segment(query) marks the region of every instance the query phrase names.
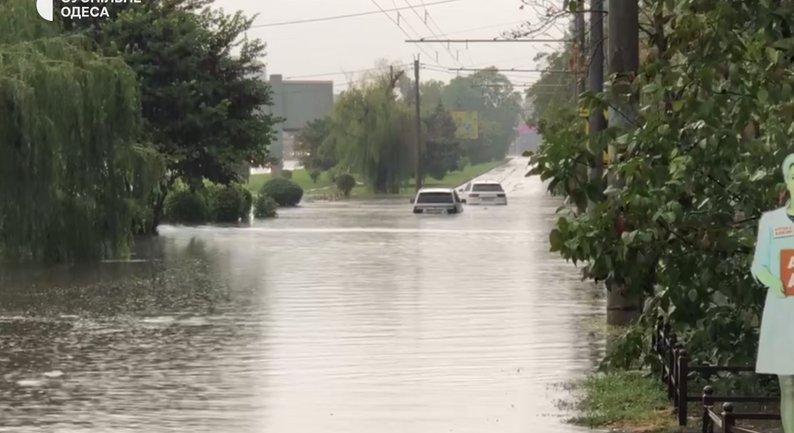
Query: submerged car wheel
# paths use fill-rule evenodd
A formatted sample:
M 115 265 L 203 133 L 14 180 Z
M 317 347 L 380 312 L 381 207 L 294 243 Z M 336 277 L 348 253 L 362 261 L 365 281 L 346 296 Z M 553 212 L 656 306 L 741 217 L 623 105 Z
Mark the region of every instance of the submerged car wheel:
M 423 210 L 422 209 L 414 208 L 413 211 L 414 214 L 422 214 L 423 212 Z

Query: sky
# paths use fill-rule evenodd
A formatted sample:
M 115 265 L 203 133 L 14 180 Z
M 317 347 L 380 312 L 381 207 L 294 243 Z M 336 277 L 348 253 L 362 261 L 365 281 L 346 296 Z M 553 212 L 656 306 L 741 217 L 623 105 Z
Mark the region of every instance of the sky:
M 521 0 L 453 0 L 449 3 L 421 6 L 439 0 L 215 0 L 215 5 L 229 12 L 240 10 L 249 15 L 259 14 L 254 25 L 259 25 L 367 12 L 378 12 L 374 14 L 342 19 L 287 25 L 258 27 L 251 30 L 248 36 L 259 38 L 267 44 L 267 74 L 282 74 L 285 79 L 333 80 L 337 91 L 343 90 L 349 81 L 360 79 L 362 74 L 352 72 L 375 67 L 379 60 L 409 65 L 418 53 L 423 64 L 433 64 L 421 72 L 421 80 L 434 79 L 447 81 L 457 74 L 447 68 L 479 68 L 493 65 L 502 68 L 535 68 L 543 65 L 533 59 L 539 52 L 552 52 L 556 44 L 520 43 L 452 44 L 448 49 L 442 44 L 413 44 L 404 42 L 407 34 L 414 38 L 498 38 L 502 32 L 518 28 L 521 22 L 539 22 L 545 7 L 563 1 L 535 0 L 529 2 L 538 6 L 521 8 Z M 526 84 L 538 79 L 539 73 L 506 73 L 514 84 Z M 568 23 L 565 18 L 540 38 L 561 38 Z M 387 11 L 396 8 L 409 8 L 400 11 Z M 429 17 L 425 23 L 425 9 Z M 386 11 L 380 12 L 378 6 Z

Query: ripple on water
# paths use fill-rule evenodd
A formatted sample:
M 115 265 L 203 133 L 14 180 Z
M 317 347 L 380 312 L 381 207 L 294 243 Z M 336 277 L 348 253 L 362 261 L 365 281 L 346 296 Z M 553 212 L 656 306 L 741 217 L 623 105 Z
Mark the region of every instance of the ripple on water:
M 544 185 L 523 177 L 523 160 L 493 174 L 505 179 L 510 207 L 470 208 L 454 218 L 413 216 L 405 200 L 311 204 L 281 211 L 279 219 L 253 223 L 255 228 L 163 227 L 161 238 L 137 244 L 136 261 L 105 263 L 83 269 L 19 273 L 0 282 L 0 369 L 0 430 L 87 432 L 276 432 L 280 433 L 459 432 L 580 432 L 562 421 L 567 414 L 554 404 L 564 391 L 557 385 L 591 370 L 603 352 L 603 342 L 583 326 L 603 316 L 603 300 L 581 281 L 578 272 L 548 252 L 547 237 L 558 202 L 544 195 Z

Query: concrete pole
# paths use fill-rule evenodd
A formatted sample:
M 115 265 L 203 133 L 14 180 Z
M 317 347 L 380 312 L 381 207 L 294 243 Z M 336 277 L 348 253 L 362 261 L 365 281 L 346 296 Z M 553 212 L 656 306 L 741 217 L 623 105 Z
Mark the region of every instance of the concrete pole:
M 603 0 L 590 0 L 590 39 L 589 50 L 590 56 L 588 76 L 588 90 L 593 93 L 602 93 L 604 89 L 604 46 L 605 42 L 603 21 L 605 14 Z M 599 110 L 593 110 L 589 116 L 589 126 L 588 130 L 591 135 L 598 134 L 606 129 L 607 125 L 604 113 Z M 589 172 L 589 178 L 592 183 L 600 182 L 603 177 L 603 160 L 602 156 L 604 149 L 599 147 L 594 149 L 596 158 Z M 589 206 L 591 211 L 596 203 L 590 202 Z
M 415 89 L 415 112 L 416 146 L 415 151 L 416 155 L 415 178 L 416 190 L 421 189 L 423 185 L 422 148 L 421 121 L 420 102 L 420 63 L 418 59 L 414 61 Z
M 576 88 L 577 92 L 576 97 L 578 100 L 579 95 L 585 91 L 586 82 L 584 66 L 586 57 L 585 54 L 586 39 L 585 30 L 584 4 L 584 0 L 576 0 L 576 12 L 574 18 L 575 40 L 576 40 L 575 44 L 577 48 L 575 51 L 577 57 L 575 62 L 577 69 L 575 75 L 577 81 Z
M 608 15 L 609 35 L 608 42 L 609 74 L 615 78 L 612 84 L 609 119 L 610 126 L 623 130 L 629 130 L 636 127 L 639 97 L 635 92 L 631 92 L 630 86 L 637 74 L 639 66 L 639 45 L 638 0 L 609 0 L 609 11 Z M 624 282 L 618 281 L 607 281 L 607 322 L 612 325 L 627 325 L 639 315 L 641 302 L 639 297 L 627 295 Z M 614 161 L 619 151 L 612 142 L 609 146 L 610 161 Z M 614 185 L 618 181 L 612 176 L 608 181 Z

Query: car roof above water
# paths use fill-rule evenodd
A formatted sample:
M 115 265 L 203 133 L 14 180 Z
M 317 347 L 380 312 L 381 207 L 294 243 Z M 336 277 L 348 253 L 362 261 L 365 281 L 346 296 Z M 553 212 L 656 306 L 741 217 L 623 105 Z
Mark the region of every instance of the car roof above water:
M 451 194 L 453 193 L 453 189 L 447 188 L 422 188 L 418 193 L 418 194 L 427 193 L 446 193 Z

